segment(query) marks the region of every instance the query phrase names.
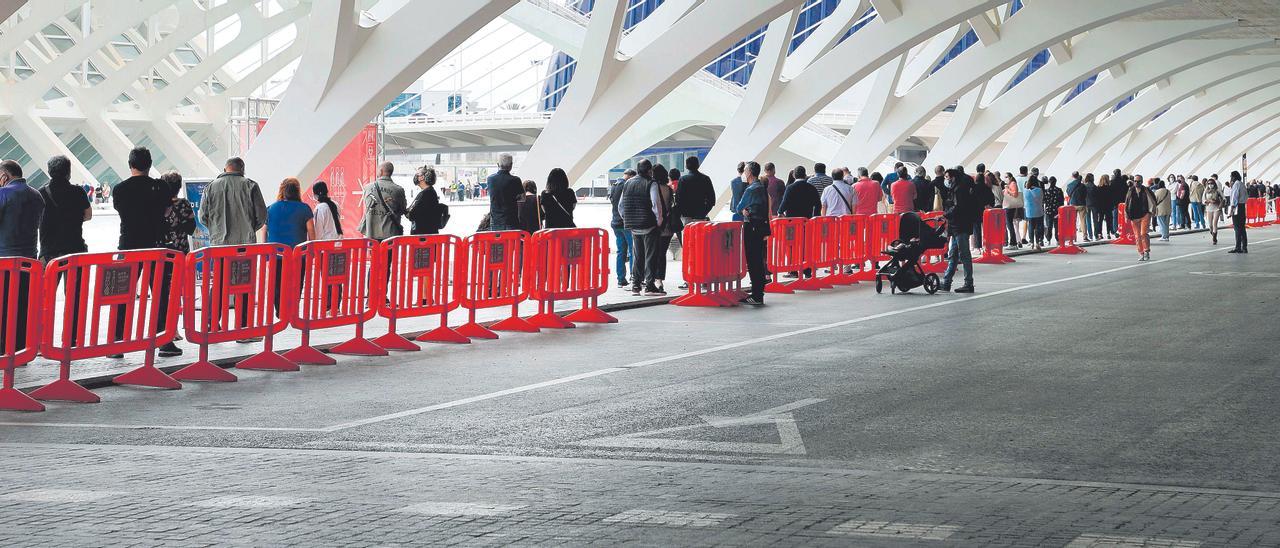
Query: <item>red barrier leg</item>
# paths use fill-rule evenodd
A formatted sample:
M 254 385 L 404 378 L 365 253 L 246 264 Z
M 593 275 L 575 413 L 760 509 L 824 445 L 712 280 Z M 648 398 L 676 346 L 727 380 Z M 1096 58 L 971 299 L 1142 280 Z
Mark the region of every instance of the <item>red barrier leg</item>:
M 264 340 L 264 348 L 263 352 L 241 361 L 235 367 L 239 369 L 275 371 L 284 371 L 288 372 L 301 370 L 299 365 L 273 350 L 273 334 L 268 333 Z M 322 354 L 320 356 L 325 359 L 330 359 Z
M 201 344 L 199 348 L 199 357 L 198 361 L 187 366 L 172 374 L 172 378 L 185 382 L 237 382 L 237 377 L 233 374 L 212 363 L 208 357 L 208 344 Z
M 583 298 L 583 305 L 581 309 L 570 314 L 565 318 L 569 321 L 582 323 L 617 323 L 618 319 L 601 310 L 598 306 L 598 297 Z
M 499 339 L 498 334 L 491 330 L 482 326 L 476 322 L 475 309 L 468 309 L 468 322 L 456 329 L 456 331 L 466 337 L 473 339 Z
M 336 364 L 336 360 L 309 345 L 309 330 L 302 330 L 301 341 L 300 346 L 285 353 L 283 356 L 290 361 L 296 364 L 321 365 L 332 365 Z
M 355 336 L 351 339 L 335 346 L 330 349 L 330 353 L 345 355 L 368 356 L 385 356 L 389 355 L 387 350 L 370 341 L 364 337 L 363 329 L 364 321 L 356 323 L 356 331 Z
M 557 329 L 564 329 L 575 328 L 574 324 L 562 318 L 554 313 L 554 301 L 539 301 L 539 313 L 529 318 L 530 324 L 540 328 Z
M 63 360 L 60 366 L 59 378 L 53 382 L 30 393 L 34 399 L 45 401 L 63 401 L 85 403 L 100 403 L 100 398 L 89 390 L 70 380 L 70 360 Z
M 416 341 L 452 344 L 468 344 L 471 342 L 469 338 L 456 330 L 448 326 L 448 312 L 444 312 L 440 314 L 441 322 L 440 327 L 422 334 L 416 338 Z
M 14 388 L 14 371 L 12 365 L 3 371 L 3 388 L 0 388 L 0 410 L 22 411 L 37 412 L 45 410 L 45 406 L 21 391 Z
M 146 351 L 143 366 L 121 375 L 117 376 L 113 379 L 114 384 L 148 387 L 172 390 L 181 389 L 182 384 L 154 366 L 154 349 Z
M 388 329 L 388 333 L 371 341 L 377 346 L 387 350 L 406 351 L 417 351 L 421 350 L 416 344 L 404 337 L 398 334 L 396 330 L 396 319 L 393 315 L 389 320 Z
M 511 317 L 500 321 L 492 325 L 491 329 L 497 331 L 521 332 L 534 333 L 539 332 L 540 329 L 526 320 L 518 316 L 518 304 L 512 304 L 512 313 Z

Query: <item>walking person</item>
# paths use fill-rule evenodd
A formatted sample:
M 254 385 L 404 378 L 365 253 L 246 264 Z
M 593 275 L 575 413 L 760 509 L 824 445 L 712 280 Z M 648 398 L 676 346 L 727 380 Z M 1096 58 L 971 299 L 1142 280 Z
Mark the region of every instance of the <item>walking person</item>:
M 1125 207 L 1126 221 L 1131 223 L 1133 232 L 1135 236 L 1137 250 L 1140 256 L 1139 262 L 1150 261 L 1150 235 L 1149 231 L 1151 214 L 1155 200 L 1153 192 L 1136 180 L 1130 187 L 1126 196 Z
M 1235 236 L 1235 246 L 1229 253 L 1248 254 L 1248 242 L 1246 224 L 1246 190 L 1242 175 L 1237 171 L 1231 171 L 1231 176 L 1230 200 L 1229 205 Z
M 312 185 L 311 191 L 316 204 L 313 214 L 315 233 L 315 238 L 319 240 L 328 240 L 339 239 L 343 237 L 343 231 L 339 209 L 336 203 L 331 200 L 327 184 L 323 181 L 318 181 Z
M 947 251 L 947 266 L 943 277 L 941 291 L 952 291 L 952 283 L 958 268 L 962 267 L 965 283 L 954 291 L 958 293 L 971 293 L 975 291 L 974 285 L 972 257 L 970 250 L 970 231 L 982 207 L 975 192 L 975 183 L 958 167 L 945 171 L 945 185 L 952 197 L 952 205 L 943 213 L 947 223 L 947 232 L 950 240 Z
M 633 269 L 632 290 L 633 296 L 661 296 L 654 282 L 654 262 L 660 257 L 657 252 L 658 242 L 664 221 L 658 186 L 653 179 L 653 164 L 647 159 L 642 159 L 637 165 L 637 175 L 626 182 L 623 189 L 620 206 L 624 219 L 624 226 L 632 232 L 635 252 L 637 257 Z
M 1154 204 L 1149 213 L 1155 218 L 1161 238 L 1161 242 L 1168 242 L 1169 240 L 1171 215 L 1174 210 L 1170 198 L 1170 192 L 1161 181 L 1157 180 L 1153 182 L 1151 193 L 1153 198 Z M 1150 223 L 1148 220 L 1148 228 Z
M 1224 204 L 1224 198 L 1222 193 L 1218 186 L 1217 181 L 1213 179 L 1209 179 L 1204 182 L 1202 196 L 1203 214 L 1211 236 L 1212 245 L 1218 245 L 1218 237 L 1220 214 Z
M 66 156 L 59 155 L 50 158 L 47 164 L 47 174 L 51 180 L 38 191 L 43 203 L 43 214 L 40 221 L 39 238 L 39 260 L 46 263 L 59 257 L 88 251 L 83 235 L 83 225 L 93 217 L 93 210 L 86 194 L 70 183 L 71 163 Z
M 550 229 L 559 228 L 576 228 L 573 214 L 577 204 L 576 194 L 569 187 L 569 183 L 566 172 L 560 168 L 554 168 L 549 173 L 546 182 L 545 188 L 540 197 L 540 205 L 544 228 Z M 662 169 L 662 177 L 666 178 L 667 172 Z
M 623 178 L 616 181 L 609 187 L 609 198 L 611 206 L 611 221 L 610 226 L 614 236 L 616 252 L 614 269 L 617 280 L 618 287 L 624 288 L 629 286 L 628 275 L 629 266 L 634 265 L 634 254 L 632 248 L 632 233 L 625 228 L 623 218 L 619 206 L 624 183 L 636 174 L 633 170 L 628 170 L 623 173 Z M 690 174 L 686 174 L 680 188 L 683 189 L 688 188 L 688 179 L 693 172 L 691 169 Z M 696 161 L 696 157 L 689 157 Z M 706 183 L 710 185 L 709 178 Z
M 439 196 L 434 188 L 437 180 L 437 174 L 433 167 L 423 166 L 415 173 L 414 181 L 420 190 L 407 210 L 407 216 L 410 221 L 410 235 L 431 235 L 438 234 L 443 227 L 442 223 L 447 206 L 441 203 Z
M 497 163 L 499 170 L 488 177 L 487 182 L 490 204 L 489 221 L 489 229 L 493 231 L 514 230 L 519 228 L 518 223 L 517 202 L 524 193 L 522 181 L 511 173 L 513 165 L 513 158 L 510 154 L 504 153 L 499 155 Z
M 166 226 L 164 216 L 172 202 L 169 189 L 164 183 L 148 175 L 153 165 L 151 152 L 145 147 L 136 147 L 129 152 L 128 163 L 131 176 L 115 186 L 112 193 L 113 206 L 120 216 L 120 231 L 119 250 L 150 249 L 160 247 L 163 230 Z M 163 278 L 158 296 L 160 310 L 166 310 L 170 301 L 172 269 L 167 267 L 163 273 L 157 273 Z M 171 341 L 157 349 L 157 355 L 164 357 L 179 356 L 184 352 Z M 164 331 L 167 326 L 167 315 L 160 313 L 156 323 L 156 333 Z M 126 322 L 119 322 L 114 333 L 116 341 L 124 340 Z M 239 228 L 223 222 L 219 227 L 221 236 L 226 239 L 228 232 Z M 209 191 L 222 177 L 206 188 L 206 200 Z M 226 199 L 214 204 L 225 207 Z M 208 225 L 212 238 L 215 225 Z M 109 357 L 122 358 L 123 354 L 116 354 Z M 251 244 L 254 236 L 250 233 L 248 237 Z M 224 215 L 214 219 L 227 220 Z M 218 198 L 226 198 L 224 193 Z
M 198 218 L 208 231 L 211 245 L 238 245 L 256 243 L 256 233 L 266 224 L 266 206 L 258 184 L 245 176 L 245 165 L 242 159 L 234 157 L 227 160 L 224 166 L 224 171 L 207 186 L 200 203 Z
M 264 228 L 263 241 L 294 247 L 315 238 L 314 213 L 302 200 L 299 180 L 293 177 L 287 177 L 279 184 L 276 201 L 267 208 L 267 222 Z
M 388 161 L 380 165 L 377 179 L 365 185 L 363 189 L 363 204 L 364 214 L 358 230 L 368 238 L 379 241 L 404 234 L 401 218 L 405 216 L 407 208 L 407 201 L 404 189 L 393 181 L 394 165 Z
M 767 190 L 761 182 L 752 178 L 751 184 L 745 189 L 739 213 L 745 221 L 743 227 L 743 237 L 744 253 L 751 285 L 749 296 L 740 302 L 753 306 L 764 306 L 764 290 L 766 283 L 766 238 L 770 235 L 769 216 L 769 204 Z M 758 175 L 760 171 L 759 163 L 751 162 L 747 167 L 747 173 Z
M 181 196 L 183 181 L 182 175 L 175 171 L 171 171 L 161 175 L 160 180 L 166 186 L 169 199 L 169 203 L 163 215 L 163 222 L 159 243 L 160 247 L 186 253 L 191 252 L 190 237 L 194 232 L 196 227 L 195 213 L 192 204 L 186 199 Z

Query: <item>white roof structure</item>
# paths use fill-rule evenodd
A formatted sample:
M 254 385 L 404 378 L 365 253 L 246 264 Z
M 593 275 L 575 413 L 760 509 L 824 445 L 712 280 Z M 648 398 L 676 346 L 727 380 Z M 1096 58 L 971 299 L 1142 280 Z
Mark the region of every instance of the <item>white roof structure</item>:
M 518 171 L 532 178 L 560 166 L 576 181 L 586 180 L 656 143 L 689 141 L 711 146 L 704 170 L 725 186 L 738 160 L 821 161 L 840 166 L 878 165 L 906 141 L 929 149 L 926 165 L 986 163 L 999 170 L 1034 164 L 1051 174 L 1118 168 L 1150 174 L 1229 171 L 1247 151 L 1253 177 L 1280 177 L 1280 49 L 1280 0 L 939 0 L 841 0 L 816 23 L 798 29 L 798 19 L 819 0 L 664 0 L 637 24 L 623 24 L 638 0 L 596 0 L 589 15 L 556 0 L 0 0 L 0 91 L 0 157 L 19 159 L 34 174 L 49 155 L 67 154 L 77 179 L 113 182 L 127 176 L 126 151 L 139 143 L 156 151 L 158 167 L 203 176 L 216 171 L 221 159 L 240 151 L 232 121 L 232 101 L 248 97 L 280 101 L 245 156 L 253 177 L 260 181 L 314 177 L 356 132 L 431 70 L 473 45 L 512 40 L 506 27 L 516 27 L 537 46 L 571 55 L 576 66 L 556 110 L 512 109 L 504 96 L 485 112 L 393 118 L 386 122 L 387 147 L 409 151 L 528 150 Z M 742 86 L 703 70 L 752 35 L 751 80 Z M 971 32 L 973 45 L 956 45 Z

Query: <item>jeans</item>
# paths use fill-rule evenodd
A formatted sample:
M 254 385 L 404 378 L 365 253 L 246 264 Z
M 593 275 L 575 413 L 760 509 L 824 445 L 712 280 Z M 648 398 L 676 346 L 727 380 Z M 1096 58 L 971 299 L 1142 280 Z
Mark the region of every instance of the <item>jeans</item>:
M 1177 227 L 1183 229 L 1189 229 L 1191 226 L 1191 216 L 1188 209 L 1190 204 L 1188 203 L 1176 203 L 1175 208 L 1176 214 L 1179 220 L 1176 224 Z
M 654 254 L 654 262 L 650 265 L 649 269 L 652 273 L 652 277 L 658 281 L 665 280 L 667 267 L 666 255 L 674 236 L 675 235 L 660 235 L 657 237 L 656 250 Z
M 1077 222 L 1077 231 L 1084 231 L 1085 238 L 1091 238 L 1091 230 L 1090 225 L 1091 219 L 1088 210 L 1085 206 L 1076 206 Z M 1070 235 L 1073 237 L 1076 235 Z
M 1182 221 L 1180 209 L 1175 203 L 1171 209 L 1171 226 L 1175 227 L 1180 227 Z
M 634 255 L 636 259 L 633 263 L 632 280 L 633 289 L 644 287 L 654 287 L 655 273 L 653 267 L 656 258 L 663 259 L 658 250 L 658 244 L 661 237 L 661 229 L 654 228 L 645 233 L 633 232 Z
M 1058 219 L 1057 215 L 1050 215 L 1046 214 L 1044 218 L 1044 227 L 1043 231 L 1044 235 L 1044 241 L 1046 244 L 1056 236 L 1058 241 L 1061 242 L 1062 236 L 1058 228 Z
M 982 230 L 983 226 L 983 222 L 980 220 L 973 224 L 973 230 L 971 239 L 973 248 L 978 249 L 983 249 L 983 234 Z
M 1045 217 L 1037 217 L 1027 219 L 1028 225 L 1028 231 L 1027 238 L 1030 243 L 1038 246 L 1043 244 L 1045 230 L 1044 225 Z
M 1195 202 L 1191 202 L 1191 212 L 1192 218 L 1195 228 L 1205 228 L 1205 208 L 1203 203 Z
M 1020 242 L 1017 231 L 1018 214 L 1015 213 L 1021 208 L 1005 208 L 1006 222 L 1006 242 L 1007 246 L 1018 246 Z
M 971 253 L 968 246 L 970 233 L 951 234 L 947 255 L 948 264 L 943 277 L 943 286 L 950 286 L 955 275 L 958 263 L 963 263 L 964 285 L 970 288 L 973 284 L 973 270 Z
M 1170 224 L 1170 216 L 1166 215 L 1156 216 L 1158 228 L 1162 239 L 1166 240 L 1169 238 Z
M 631 231 L 617 227 L 612 228 L 615 238 L 615 247 L 617 251 L 617 255 L 615 261 L 615 273 L 620 284 L 627 283 L 628 265 L 634 265 L 633 238 Z
M 1119 225 L 1117 224 L 1118 218 L 1118 208 L 1114 207 L 1110 209 L 1107 215 L 1107 227 L 1110 234 L 1119 234 Z

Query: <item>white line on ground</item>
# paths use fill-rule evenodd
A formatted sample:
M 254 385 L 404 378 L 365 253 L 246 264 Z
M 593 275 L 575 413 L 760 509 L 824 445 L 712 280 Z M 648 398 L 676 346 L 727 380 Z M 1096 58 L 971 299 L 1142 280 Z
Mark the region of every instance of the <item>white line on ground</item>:
M 407 506 L 396 510 L 400 512 L 440 516 L 496 516 L 524 508 L 524 505 L 504 505 L 432 501 L 428 501 Z
M 621 523 L 678 527 L 706 527 L 720 525 L 724 520 L 734 517 L 734 514 L 689 512 L 641 509 L 631 509 L 603 519 L 603 523 Z
M 1078 537 L 1066 545 L 1066 548 L 1198 548 L 1202 544 L 1196 541 L 1156 537 L 1148 537 L 1126 536 L 1095 534 L 1085 534 Z
M 215 508 L 276 508 L 301 505 L 307 503 L 308 499 L 283 496 L 253 495 L 228 495 L 209 499 L 197 501 L 190 503 L 195 506 Z
M 0 495 L 0 499 L 27 502 L 56 503 L 72 503 L 91 502 L 115 496 L 121 494 L 116 492 L 64 489 L 36 489 Z
M 828 533 L 838 535 L 892 538 L 918 540 L 945 540 L 960 530 L 958 526 L 880 521 L 850 520 L 831 529 Z

